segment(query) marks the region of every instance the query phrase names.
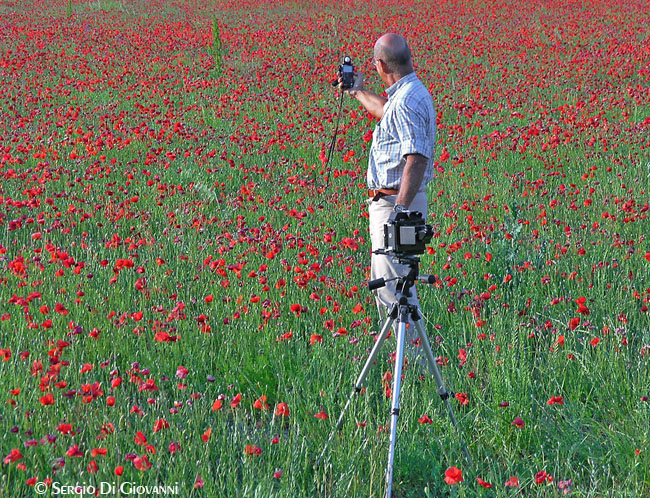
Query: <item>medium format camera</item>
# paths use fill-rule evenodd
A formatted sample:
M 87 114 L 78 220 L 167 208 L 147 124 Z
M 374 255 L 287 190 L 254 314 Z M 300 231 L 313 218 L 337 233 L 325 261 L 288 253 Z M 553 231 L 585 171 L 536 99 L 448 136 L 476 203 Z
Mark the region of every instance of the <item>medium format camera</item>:
M 346 90 L 352 88 L 354 85 L 354 67 L 349 56 L 344 56 L 342 64 L 339 65 L 338 73 L 341 80 L 341 89 Z
M 385 252 L 400 255 L 409 255 L 424 254 L 427 243 L 433 238 L 433 226 L 425 224 L 425 220 L 421 213 L 417 211 L 403 211 L 392 213 L 388 221 L 384 226 L 384 240 Z

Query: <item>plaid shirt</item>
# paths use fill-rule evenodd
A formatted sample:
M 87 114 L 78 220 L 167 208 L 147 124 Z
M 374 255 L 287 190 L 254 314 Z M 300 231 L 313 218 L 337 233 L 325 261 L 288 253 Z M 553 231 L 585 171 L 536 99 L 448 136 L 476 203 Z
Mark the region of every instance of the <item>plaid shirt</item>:
M 424 191 L 428 182 L 433 178 L 433 157 L 436 129 L 436 116 L 430 93 L 413 72 L 402 78 L 386 90 L 388 101 L 384 106 L 384 113 L 373 133 L 373 139 L 369 155 L 367 178 L 368 188 L 373 189 L 385 188 L 398 189 L 406 162 L 406 155 L 416 153 L 428 158 L 426 170 L 420 191 Z

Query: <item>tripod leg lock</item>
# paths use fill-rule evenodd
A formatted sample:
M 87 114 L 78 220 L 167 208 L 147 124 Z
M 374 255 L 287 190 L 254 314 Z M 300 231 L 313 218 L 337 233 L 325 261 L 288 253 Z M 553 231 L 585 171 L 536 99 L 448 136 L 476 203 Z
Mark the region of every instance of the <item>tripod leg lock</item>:
M 392 415 L 399 416 L 400 410 L 399 408 L 395 408 L 390 411 L 390 415 Z
M 445 391 L 439 393 L 440 398 L 444 401 L 450 398 L 450 397 L 454 395 L 454 393 L 451 393 L 447 391 Z

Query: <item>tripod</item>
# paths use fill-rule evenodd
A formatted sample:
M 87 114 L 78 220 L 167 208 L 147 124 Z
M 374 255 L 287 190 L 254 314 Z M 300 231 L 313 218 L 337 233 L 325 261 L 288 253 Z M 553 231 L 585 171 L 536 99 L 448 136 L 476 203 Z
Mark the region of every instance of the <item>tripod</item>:
M 399 399 L 406 338 L 406 323 L 413 323 L 423 348 L 430 372 L 436 381 L 438 394 L 445 404 L 452 424 L 460 435 L 461 431 L 453 412 L 449 399 L 454 394 L 447 391 L 445 386 L 423 325 L 419 306 L 410 304 L 408 300 L 416 280 L 429 284 L 433 284 L 437 280 L 435 276 L 418 274 L 419 258 L 415 256 L 394 253 L 390 251 L 379 250 L 374 253 L 395 257 L 398 262 L 409 266 L 409 273 L 405 276 L 386 280 L 382 278 L 368 282 L 368 289 L 374 290 L 384 287 L 388 281 L 396 281 L 396 299 L 389 311 L 376 342 L 338 419 L 335 429 L 330 436 L 317 462 L 321 460 L 336 431 L 341 427 L 344 416 L 355 395 L 361 392 L 365 380 L 393 324 L 397 320 L 397 346 L 393 379 L 392 396 L 390 413 L 391 419 L 388 462 L 386 472 L 386 498 L 391 498 L 394 459 L 397 430 L 397 422 L 400 410 Z M 462 452 L 471 466 L 471 458 L 461 436 Z

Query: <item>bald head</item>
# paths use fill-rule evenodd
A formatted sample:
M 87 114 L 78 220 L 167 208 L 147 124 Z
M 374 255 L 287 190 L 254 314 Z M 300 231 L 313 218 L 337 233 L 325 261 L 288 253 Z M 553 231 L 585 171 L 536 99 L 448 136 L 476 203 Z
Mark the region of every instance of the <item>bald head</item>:
M 402 36 L 394 33 L 387 33 L 380 37 L 375 44 L 374 49 L 374 54 L 376 59 L 382 59 L 390 71 L 399 75 L 404 76 L 412 72 L 413 69 L 410 50 L 406 41 Z

